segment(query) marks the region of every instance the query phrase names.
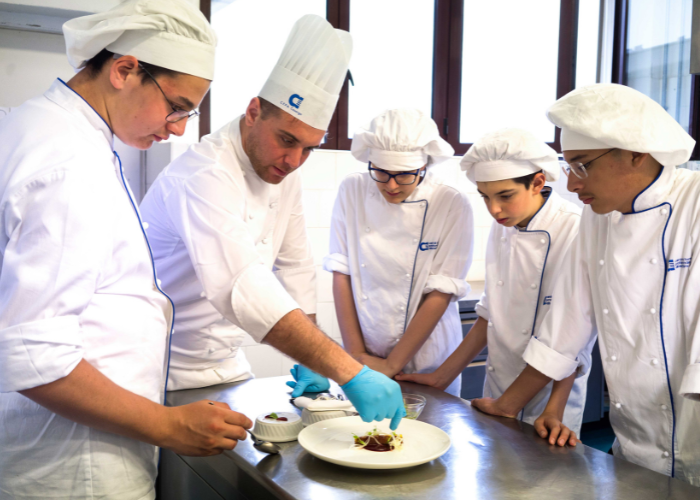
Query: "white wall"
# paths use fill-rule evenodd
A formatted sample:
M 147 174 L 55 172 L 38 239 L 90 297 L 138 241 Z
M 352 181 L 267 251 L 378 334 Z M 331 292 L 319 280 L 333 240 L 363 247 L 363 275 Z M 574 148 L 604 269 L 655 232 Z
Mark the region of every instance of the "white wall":
M 62 35 L 4 29 L 0 29 L 0 107 L 17 107 L 27 100 L 44 93 L 58 77 L 67 82 L 76 73 L 69 64 L 65 52 L 65 43 Z M 115 149 L 120 156 L 126 177 L 135 195 L 140 198 L 139 193 L 143 193 L 143 177 L 141 173 L 140 151 L 125 145 L 115 138 Z

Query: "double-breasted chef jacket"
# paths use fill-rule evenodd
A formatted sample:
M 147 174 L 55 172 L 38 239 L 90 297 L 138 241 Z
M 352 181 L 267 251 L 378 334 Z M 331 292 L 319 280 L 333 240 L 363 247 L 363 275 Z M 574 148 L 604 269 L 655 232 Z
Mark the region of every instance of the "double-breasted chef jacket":
M 697 263 L 700 245 L 700 173 L 665 166 L 658 177 L 634 199 L 631 213 L 612 212 L 601 216 L 585 207 L 578 237 L 572 246 L 572 257 L 557 286 L 551 308 L 536 337 L 531 340 L 524 354 L 525 361 L 548 376 L 559 380 L 567 376 L 578 366 L 575 358 L 579 350 L 590 341 L 593 326 L 597 325 L 602 362 L 610 396 L 610 421 L 617 438 L 613 448 L 615 455 L 648 468 L 700 486 L 700 304 L 700 268 Z
M 472 260 L 473 242 L 473 213 L 466 194 L 443 182 L 435 173 L 429 170 L 424 179 L 403 203 L 393 204 L 386 201 L 367 172 L 351 174 L 341 184 L 334 208 L 331 225 L 330 253 L 324 260 L 324 270 L 351 276 L 353 296 L 367 352 L 385 359 L 400 340 L 418 308 L 424 295 L 435 290 L 452 295 L 452 301 L 430 336 L 402 371 L 409 373 L 425 373 L 435 371 L 461 343 L 462 333 L 457 301 L 470 291 L 466 276 Z M 455 396 L 460 394 L 461 376 L 446 390 Z
M 279 185 L 268 184 L 257 175 L 242 146 L 239 117 L 191 147 L 162 171 L 146 195 L 140 207 L 164 289 L 173 299 L 178 313 L 175 319 L 168 390 L 187 389 L 246 379 L 252 376 L 250 366 L 240 348 L 247 332 L 259 343 L 274 325 L 290 311 L 300 308 L 309 315 L 316 312 L 315 268 L 307 236 L 303 211 L 300 171 L 291 172 Z
M 506 227 L 494 221 L 487 241 L 485 290 L 476 308 L 477 314 L 488 321 L 488 354 L 484 396 L 499 398 L 527 366 L 522 356 L 531 338 L 539 329 L 546 312 L 551 307 L 555 282 L 560 274 L 568 251 L 578 232 L 581 210 L 578 206 L 562 198 L 548 186 L 541 191 L 546 201 L 525 228 Z M 595 340 L 593 336 L 593 341 L 580 352 L 577 377 L 565 408 L 563 423 L 579 435 L 586 397 L 587 381 L 590 370 L 590 352 Z M 532 425 L 544 410 L 551 394 L 552 382 L 527 404 L 518 417 Z
M 157 470 L 157 447 L 72 422 L 40 406 L 17 392 L 53 382 L 70 374 L 82 358 L 121 387 L 158 403 L 163 402 L 167 346 L 172 308 L 168 298 L 158 290 L 149 250 L 129 188 L 124 179 L 119 160 L 113 151 L 113 135 L 109 127 L 91 106 L 59 79 L 44 95 L 27 101 L 0 121 L 0 212 L 0 498 L 151 499 L 155 497 L 154 483 Z

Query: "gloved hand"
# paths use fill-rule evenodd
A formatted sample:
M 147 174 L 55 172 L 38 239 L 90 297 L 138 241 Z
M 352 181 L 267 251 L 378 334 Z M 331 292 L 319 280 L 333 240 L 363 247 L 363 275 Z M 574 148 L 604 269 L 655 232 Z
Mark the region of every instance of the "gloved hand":
M 352 379 L 341 387 L 360 415 L 364 422 L 380 421 L 391 417 L 390 429 L 395 430 L 398 426 L 401 419 L 406 416 L 401 390 L 399 384 L 382 374 L 365 367 Z
M 295 382 L 290 381 L 285 383 L 294 389 L 291 395 L 294 398 L 301 396 L 305 392 L 322 392 L 330 390 L 330 384 L 328 379 L 317 373 L 302 365 L 295 364 L 293 368 L 290 371 L 295 380 Z

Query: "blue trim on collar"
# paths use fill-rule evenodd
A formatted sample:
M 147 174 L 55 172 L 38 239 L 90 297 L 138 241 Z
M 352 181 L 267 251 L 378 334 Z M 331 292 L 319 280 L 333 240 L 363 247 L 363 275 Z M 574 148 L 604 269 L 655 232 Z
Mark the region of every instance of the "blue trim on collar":
M 114 132 L 106 121 L 83 97 L 73 89 L 64 82 L 61 78 L 57 78 L 64 86 L 76 95 L 86 103 L 105 124 L 113 135 L 115 135 Z
M 623 214 L 625 215 L 630 214 L 640 213 L 635 210 L 635 202 L 636 204 L 638 198 L 645 192 L 660 178 L 664 171 L 664 167 L 663 165 L 659 173 L 653 181 L 646 187 L 635 196 L 631 205 L 632 209 L 632 211 L 628 213 Z
M 545 186 L 545 188 L 549 187 L 549 190 L 547 197 L 543 195 L 543 196 L 545 200 L 543 204 L 531 218 L 526 227 L 522 229 L 516 227 L 516 229 L 520 230 L 521 231 L 526 231 L 530 230 L 528 229 L 530 225 L 545 206 L 548 202 L 551 197 L 551 195 L 553 192 L 553 188 L 552 188 L 548 186 Z

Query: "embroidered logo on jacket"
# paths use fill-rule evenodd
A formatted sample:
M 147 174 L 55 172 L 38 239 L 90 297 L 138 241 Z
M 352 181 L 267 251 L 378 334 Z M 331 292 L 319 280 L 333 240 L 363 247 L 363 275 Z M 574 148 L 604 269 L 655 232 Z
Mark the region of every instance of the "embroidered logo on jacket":
M 550 295 L 544 297 L 543 305 L 550 305 L 552 300 L 552 296 Z
M 690 258 L 668 259 L 668 271 L 672 271 L 677 269 L 688 268 L 690 267 L 692 261 L 692 257 L 688 257 Z
M 438 248 L 438 246 L 439 242 L 421 242 L 419 246 L 419 247 L 421 251 L 434 250 Z

